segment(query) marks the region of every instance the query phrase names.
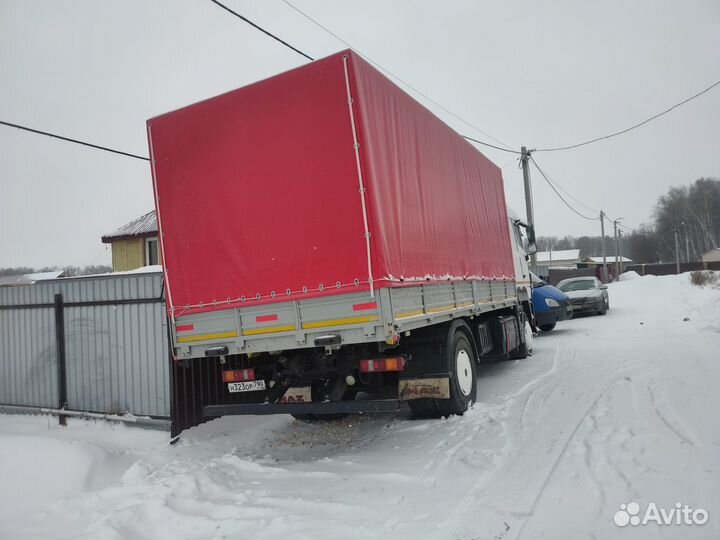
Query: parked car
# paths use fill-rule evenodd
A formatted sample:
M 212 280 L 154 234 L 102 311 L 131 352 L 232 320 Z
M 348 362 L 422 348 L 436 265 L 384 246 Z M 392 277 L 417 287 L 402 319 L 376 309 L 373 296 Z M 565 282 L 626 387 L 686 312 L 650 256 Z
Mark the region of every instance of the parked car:
M 574 314 L 585 313 L 593 313 L 601 315 L 605 315 L 609 308 L 609 300 L 608 287 L 595 277 L 577 277 L 563 280 L 558 283 L 557 287 L 566 294 L 571 300 Z
M 535 315 L 536 326 L 541 330 L 545 332 L 552 331 L 555 327 L 557 322 L 571 318 L 573 314 L 573 309 L 570 298 L 562 291 L 544 281 L 531 272 L 532 290 L 532 302 Z

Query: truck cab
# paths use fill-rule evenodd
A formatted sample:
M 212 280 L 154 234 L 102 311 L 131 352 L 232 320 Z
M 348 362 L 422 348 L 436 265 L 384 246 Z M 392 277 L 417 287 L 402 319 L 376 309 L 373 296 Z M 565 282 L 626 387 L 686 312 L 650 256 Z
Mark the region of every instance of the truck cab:
M 508 209 L 508 219 L 513 256 L 515 279 L 519 304 L 522 304 L 529 322 L 534 326 L 534 317 L 532 309 L 532 285 L 528 260 L 530 255 L 534 254 L 537 250 L 535 242 L 535 235 L 533 227 L 528 225 L 522 221 L 512 209 Z

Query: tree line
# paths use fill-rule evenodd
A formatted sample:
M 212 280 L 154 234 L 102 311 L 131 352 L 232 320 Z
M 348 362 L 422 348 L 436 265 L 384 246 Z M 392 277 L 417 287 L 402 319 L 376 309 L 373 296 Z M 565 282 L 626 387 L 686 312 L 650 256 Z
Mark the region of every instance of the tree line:
M 638 263 L 669 262 L 675 260 L 675 237 L 676 231 L 678 236 L 679 258 L 681 262 L 701 260 L 702 255 L 713 248 L 720 247 L 720 180 L 715 178 L 699 178 L 692 185 L 672 188 L 658 199 L 651 224 L 643 224 L 637 229 L 632 230 L 622 229 L 621 249 L 619 255 L 627 257 Z M 572 249 L 579 249 L 581 258 L 602 255 L 602 239 L 600 235 L 575 237 L 571 235 L 562 237 L 552 236 L 539 236 L 537 240 L 538 249 L 542 251 Z M 606 253 L 608 257 L 615 256 L 617 247 L 613 237 L 606 235 Z M 606 229 L 612 230 L 612 224 L 606 224 Z

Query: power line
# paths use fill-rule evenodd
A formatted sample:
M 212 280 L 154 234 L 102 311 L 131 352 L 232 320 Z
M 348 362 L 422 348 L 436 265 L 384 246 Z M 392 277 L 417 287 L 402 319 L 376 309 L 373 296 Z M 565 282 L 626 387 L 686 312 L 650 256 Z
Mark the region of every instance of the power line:
M 481 141 L 477 139 L 464 135 L 461 136 L 466 139 L 475 143 L 479 144 L 499 150 L 516 154 L 520 154 L 521 152 L 507 148 L 503 148 L 486 142 Z
M 544 172 L 539 166 L 531 153 L 530 159 L 533 163 L 541 175 L 556 194 L 565 204 L 568 208 L 578 215 L 583 218 L 591 221 L 598 220 L 598 217 L 589 217 L 576 210 L 573 206 L 568 203 L 566 199 L 562 196 L 552 183 Z
M 281 0 L 288 6 L 308 20 L 356 52 L 366 60 L 382 71 L 439 108 L 464 124 L 506 148 L 502 148 L 467 137 L 464 138 L 496 149 L 508 151 L 511 146 L 478 128 L 416 88 L 390 71 L 379 64 L 368 56 L 357 49 L 351 44 L 318 21 L 298 8 L 287 0 Z
M 594 213 L 600 213 L 597 209 L 592 208 L 585 204 L 573 195 L 567 190 L 554 178 L 552 178 L 547 174 L 545 177 L 547 181 L 551 182 L 554 186 L 558 188 L 570 198 L 583 207 L 588 210 Z
M 568 150 L 587 145 L 623 134 L 642 126 L 697 98 L 719 85 L 720 85 L 720 79 L 708 87 L 688 98 L 640 122 L 622 130 L 618 131 L 586 141 L 575 144 L 559 147 L 555 147 L 535 150 L 538 152 L 546 152 Z
M 85 146 L 141 160 L 149 161 L 149 158 L 135 154 L 83 141 L 40 130 L 21 125 L 0 120 L 0 124 L 7 126 L 34 133 Z
M 279 37 L 260 26 L 217 0 L 209 0 L 213 3 L 235 16 L 278 42 L 309 60 L 313 62 L 314 58 L 288 43 Z
M 585 204 L 573 195 L 567 190 L 554 178 L 550 178 L 548 174 L 548 180 L 550 181 L 566 195 L 580 205 L 586 209 L 594 213 L 599 213 L 599 210 L 592 208 Z

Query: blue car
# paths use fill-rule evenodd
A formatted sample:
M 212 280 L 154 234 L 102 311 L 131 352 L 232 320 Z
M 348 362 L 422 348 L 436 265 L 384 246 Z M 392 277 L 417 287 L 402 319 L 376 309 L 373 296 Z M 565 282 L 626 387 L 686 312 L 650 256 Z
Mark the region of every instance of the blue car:
M 571 300 L 564 292 L 542 280 L 531 272 L 532 288 L 532 303 L 535 314 L 536 326 L 544 332 L 548 332 L 555 328 L 557 322 L 571 318 L 573 311 Z

